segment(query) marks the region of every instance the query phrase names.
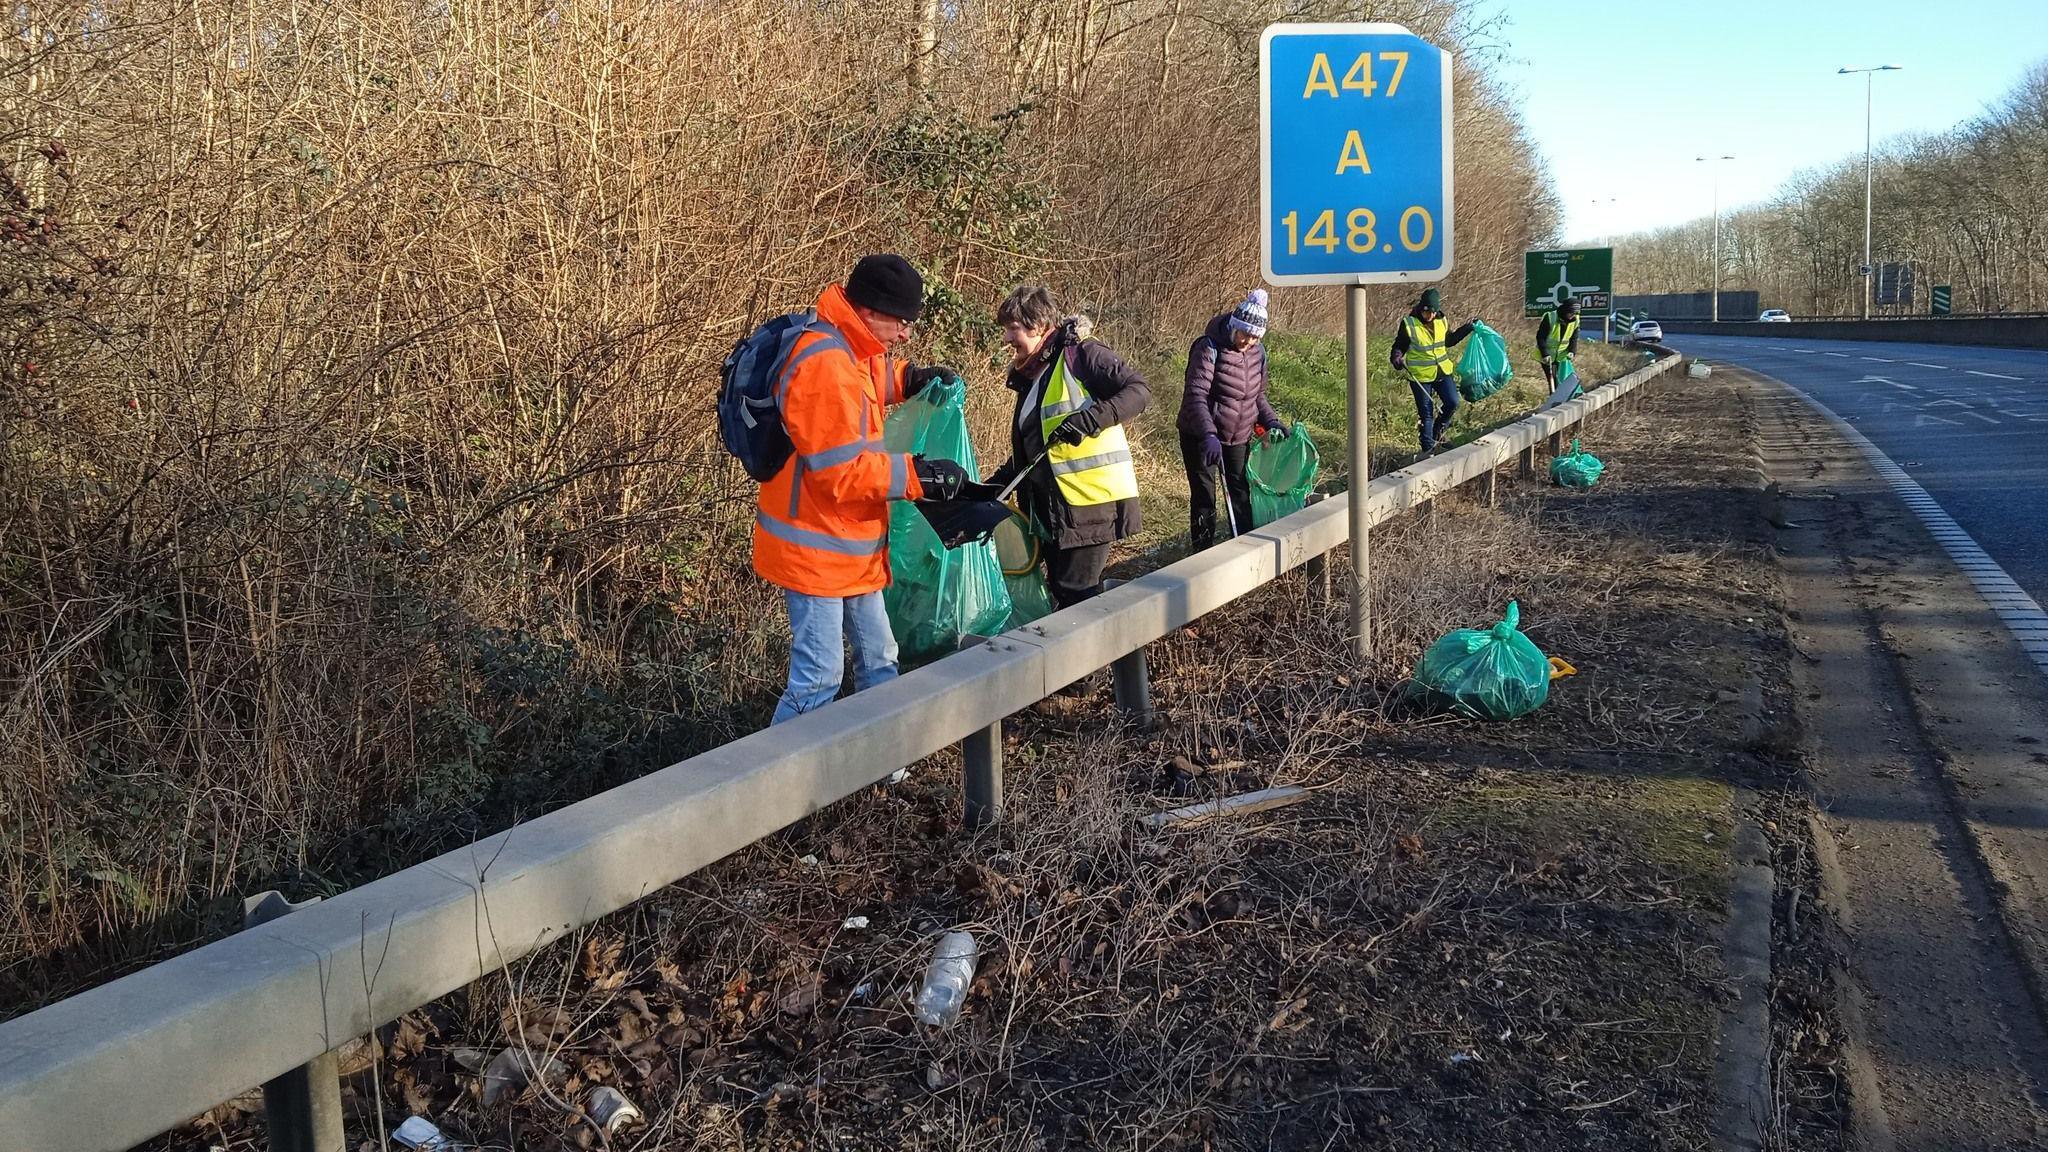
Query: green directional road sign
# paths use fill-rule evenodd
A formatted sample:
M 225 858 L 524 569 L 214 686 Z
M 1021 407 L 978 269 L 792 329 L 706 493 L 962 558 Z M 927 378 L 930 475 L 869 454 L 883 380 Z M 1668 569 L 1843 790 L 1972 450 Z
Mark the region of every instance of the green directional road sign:
M 1606 316 L 1612 311 L 1613 261 L 1611 247 L 1570 250 L 1532 251 L 1525 252 L 1525 316 L 1539 316 L 1569 297 L 1578 300 L 1581 314 L 1587 316 Z
M 1931 315 L 1950 315 L 1952 286 L 1948 285 L 1936 285 L 1931 288 Z

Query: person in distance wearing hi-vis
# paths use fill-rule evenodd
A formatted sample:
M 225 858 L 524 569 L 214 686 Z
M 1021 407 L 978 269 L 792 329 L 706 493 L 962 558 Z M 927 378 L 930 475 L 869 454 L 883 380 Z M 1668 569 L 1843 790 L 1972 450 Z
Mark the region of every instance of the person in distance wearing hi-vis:
M 1418 413 L 1419 456 L 1432 455 L 1449 429 L 1460 400 L 1449 350 L 1466 339 L 1473 327 L 1470 321 L 1447 334 L 1439 290 L 1432 288 L 1424 291 L 1411 311 L 1403 317 L 1395 335 L 1390 356 L 1390 365 L 1406 374 Z
M 1580 327 L 1576 299 L 1568 297 L 1554 309 L 1546 312 L 1539 320 L 1536 331 L 1537 348 L 1546 380 L 1555 391 L 1561 376 L 1572 375 L 1575 371 L 1571 366 L 1576 350 L 1576 340 Z

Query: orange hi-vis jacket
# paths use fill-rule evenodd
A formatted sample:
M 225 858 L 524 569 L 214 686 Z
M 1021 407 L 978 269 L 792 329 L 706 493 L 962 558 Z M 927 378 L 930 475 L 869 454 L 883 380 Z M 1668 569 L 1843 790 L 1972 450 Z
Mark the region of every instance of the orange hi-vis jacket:
M 754 569 L 766 581 L 792 591 L 813 596 L 850 597 L 882 590 L 889 582 L 887 546 L 891 500 L 922 498 L 909 455 L 886 453 L 882 438 L 886 406 L 903 401 L 907 364 L 894 360 L 852 307 L 840 286 L 832 285 L 817 300 L 817 317 L 837 329 L 847 348 L 836 347 L 827 333 L 806 333 L 793 348 L 789 362 L 795 365 L 784 384 L 780 404 L 781 420 L 795 448 L 789 462 L 759 490 L 753 545 Z

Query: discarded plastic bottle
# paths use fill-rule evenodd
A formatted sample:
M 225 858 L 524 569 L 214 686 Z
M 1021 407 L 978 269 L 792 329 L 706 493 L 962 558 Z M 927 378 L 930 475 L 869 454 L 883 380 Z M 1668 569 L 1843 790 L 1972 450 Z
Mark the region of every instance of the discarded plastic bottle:
M 940 938 L 915 1000 L 916 1014 L 924 1023 L 938 1027 L 948 1027 L 958 1020 L 976 966 L 978 947 L 972 934 L 956 930 Z

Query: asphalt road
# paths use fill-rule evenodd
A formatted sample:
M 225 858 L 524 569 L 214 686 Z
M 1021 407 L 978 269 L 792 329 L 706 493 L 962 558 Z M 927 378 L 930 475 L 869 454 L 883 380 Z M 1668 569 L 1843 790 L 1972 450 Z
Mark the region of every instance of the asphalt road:
M 1783 338 L 1672 335 L 1666 343 L 1688 355 L 1741 365 L 1799 389 L 1850 423 L 1917 481 L 2029 595 L 2048 605 L 2048 352 L 1968 346 L 1800 339 L 1793 324 Z

